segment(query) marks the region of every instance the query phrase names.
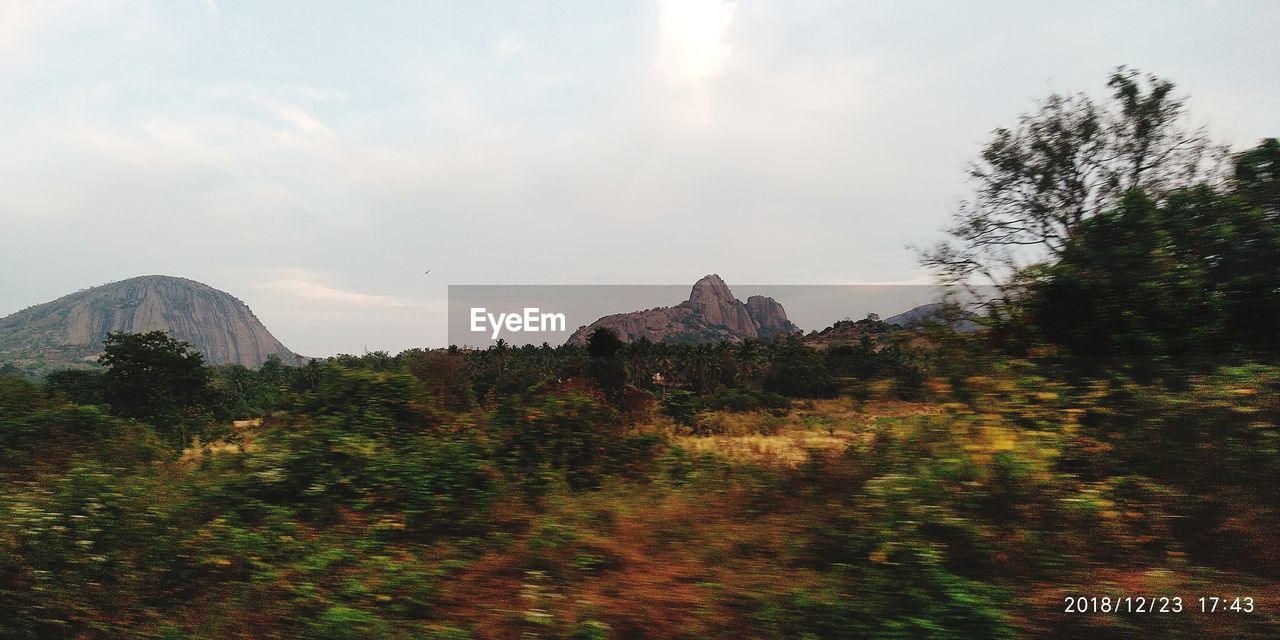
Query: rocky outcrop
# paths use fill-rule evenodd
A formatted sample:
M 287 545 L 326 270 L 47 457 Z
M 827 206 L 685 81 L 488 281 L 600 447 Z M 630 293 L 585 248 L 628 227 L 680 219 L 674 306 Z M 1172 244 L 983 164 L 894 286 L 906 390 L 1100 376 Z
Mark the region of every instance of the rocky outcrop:
M 753 322 L 758 335 L 763 338 L 774 337 L 798 332 L 799 328 L 787 318 L 785 311 L 781 304 L 769 297 L 756 295 L 749 297 L 746 304 L 746 310 Z
M 119 331 L 132 332 L 165 331 L 175 338 L 190 343 L 211 364 L 235 363 L 250 366 L 260 365 L 273 353 L 289 364 L 302 359 L 284 346 L 269 332 L 244 303 L 229 294 L 192 280 L 167 276 L 142 276 L 85 290 L 0 318 L 0 362 L 35 363 L 47 368 L 91 361 L 99 355 L 108 332 Z
M 788 320 L 783 306 L 769 297 L 753 296 L 745 304 L 734 297 L 728 286 L 718 275 L 712 274 L 704 277 L 695 283 L 688 299 L 678 305 L 607 316 L 577 330 L 569 339 L 569 344 L 584 344 L 588 335 L 598 327 L 612 328 L 625 342 L 644 338 L 656 342 L 689 342 L 696 343 L 725 341 L 739 342 L 745 339 L 768 338 L 796 332 L 798 328 Z

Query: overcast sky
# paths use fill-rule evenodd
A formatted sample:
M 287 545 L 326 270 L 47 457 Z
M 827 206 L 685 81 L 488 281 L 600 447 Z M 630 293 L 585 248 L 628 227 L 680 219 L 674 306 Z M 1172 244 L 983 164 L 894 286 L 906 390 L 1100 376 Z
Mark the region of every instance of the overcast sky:
M 443 343 L 446 283 L 688 283 L 716 271 L 732 285 L 918 281 L 925 277 L 906 245 L 931 243 L 965 189 L 963 170 L 992 128 L 1008 124 L 1049 91 L 1102 91 L 1109 69 L 1122 63 L 1172 79 L 1190 96 L 1191 111 L 1221 140 L 1241 148 L 1280 133 L 1279 2 L 846 2 L 681 0 L 668 2 L 355 2 L 188 0 L 60 2 L 0 1 L 0 315 L 86 287 L 142 274 L 179 274 L 243 298 L 284 344 L 309 356 Z

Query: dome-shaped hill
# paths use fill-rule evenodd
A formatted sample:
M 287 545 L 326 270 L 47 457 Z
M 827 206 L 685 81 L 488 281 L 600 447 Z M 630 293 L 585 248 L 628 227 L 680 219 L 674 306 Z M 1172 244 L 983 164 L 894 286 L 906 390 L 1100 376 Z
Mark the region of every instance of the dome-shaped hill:
M 112 331 L 140 332 L 163 330 L 175 338 L 192 344 L 210 364 L 238 363 L 247 366 L 261 365 L 271 353 L 278 355 L 288 364 L 301 359 L 277 340 L 243 302 L 227 293 L 189 279 L 169 276 L 152 275 L 133 278 L 80 291 L 18 312 L 0 319 L 0 362 L 10 362 L 36 369 L 46 369 L 92 360 L 101 353 L 104 339 Z

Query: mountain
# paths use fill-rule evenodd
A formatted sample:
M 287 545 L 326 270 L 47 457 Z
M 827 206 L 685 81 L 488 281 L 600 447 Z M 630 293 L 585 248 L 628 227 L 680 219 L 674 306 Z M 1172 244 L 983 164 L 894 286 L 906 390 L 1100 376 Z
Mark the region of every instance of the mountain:
M 964 310 L 955 305 L 941 302 L 922 305 L 885 319 L 886 324 L 895 325 L 909 329 L 919 328 L 927 324 L 946 325 L 950 324 L 954 331 L 962 333 L 972 332 L 980 330 L 982 326 L 974 320 L 980 316 L 970 311 Z
M 643 337 L 655 342 L 717 342 L 723 340 L 739 342 L 745 339 L 765 339 L 798 332 L 798 328 L 788 320 L 783 306 L 771 298 L 753 295 L 744 303 L 735 298 L 728 286 L 718 275 L 712 274 L 704 277 L 694 284 L 688 299 L 678 305 L 607 316 L 577 330 L 568 340 L 568 344 L 584 344 L 588 335 L 599 326 L 613 328 L 624 341 L 631 341 Z
M 153 275 L 133 278 L 80 291 L 18 312 L 0 319 L 0 362 L 9 362 L 34 370 L 43 370 L 95 360 L 109 331 L 141 332 L 163 330 L 175 338 L 189 343 L 203 354 L 208 364 L 238 363 L 247 366 L 259 366 L 273 353 L 288 363 L 297 363 L 302 359 L 284 346 L 269 332 L 244 303 L 231 295 L 198 282 L 178 277 Z

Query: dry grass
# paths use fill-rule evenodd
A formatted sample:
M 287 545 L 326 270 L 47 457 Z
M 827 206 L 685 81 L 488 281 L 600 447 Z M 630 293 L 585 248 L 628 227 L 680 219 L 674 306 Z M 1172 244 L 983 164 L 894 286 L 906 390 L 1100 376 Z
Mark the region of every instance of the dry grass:
M 733 460 L 757 463 L 793 466 L 806 462 L 811 451 L 842 451 L 852 443 L 868 441 L 875 433 L 877 422 L 882 419 L 937 414 L 941 409 L 936 405 L 895 401 L 880 401 L 859 403 L 847 398 L 801 402 L 784 416 L 776 416 L 766 412 L 736 413 L 718 412 L 705 416 L 702 427 L 713 432 L 713 435 L 677 435 L 673 439 L 680 446 L 694 452 L 717 454 Z
M 256 433 L 262 425 L 262 419 L 236 420 L 232 425 L 232 437 L 228 439 L 220 439 L 202 443 L 197 437 L 183 452 L 179 461 L 184 464 L 194 463 L 207 455 L 233 453 L 243 453 L 251 451 L 256 447 L 254 443 Z

